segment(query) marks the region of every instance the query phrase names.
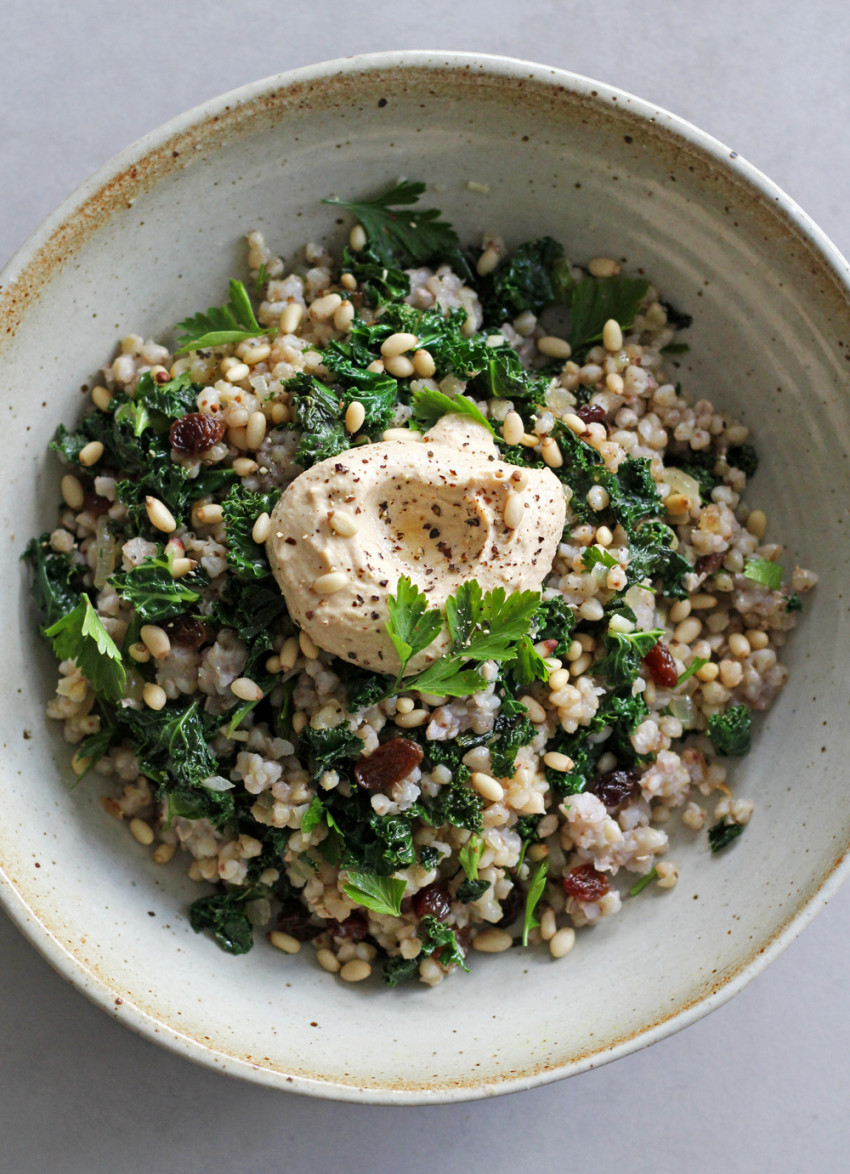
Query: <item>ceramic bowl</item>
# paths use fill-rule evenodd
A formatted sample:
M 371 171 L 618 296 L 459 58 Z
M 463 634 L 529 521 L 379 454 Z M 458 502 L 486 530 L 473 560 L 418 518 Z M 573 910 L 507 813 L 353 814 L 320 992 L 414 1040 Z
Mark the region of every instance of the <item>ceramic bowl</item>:
M 802 929 L 847 872 L 850 802 L 843 771 L 850 733 L 841 670 L 850 649 L 847 608 L 840 603 L 850 547 L 847 537 L 850 304 L 846 262 L 792 201 L 739 157 L 687 123 L 620 91 L 564 72 L 512 60 L 422 52 L 363 57 L 312 67 L 245 87 L 177 119 L 118 156 L 59 209 L 13 259 L 2 278 L 0 353 L 7 489 L 2 500 L 5 728 L 0 827 L 0 892 L 10 915 L 57 970 L 115 1018 L 192 1060 L 272 1087 L 352 1100 L 400 1103 L 474 1098 L 521 1089 L 599 1065 L 681 1028 L 732 996 Z M 72 423 L 84 402 L 80 392 L 125 332 L 161 337 L 186 313 L 221 301 L 228 277 L 246 274 L 243 233 L 258 227 L 285 258 L 307 240 L 341 240 L 337 210 L 319 203 L 328 194 L 375 193 L 400 175 L 429 181 L 429 204 L 441 207 L 469 242 L 491 227 L 514 243 L 548 232 L 578 260 L 611 253 L 655 281 L 673 303 L 695 315 L 679 375 L 695 399 L 704 394 L 750 423 L 763 461 L 750 498 L 768 508 L 771 532 L 788 545 L 784 561 L 816 568 L 822 581 L 786 651 L 791 682 L 759 726 L 754 751 L 732 767 L 735 793 L 756 800 L 756 812 L 742 840 L 720 857 L 711 857 L 704 836 L 673 836 L 680 881 L 672 893 L 646 892 L 609 923 L 581 933 L 570 957 L 554 963 L 542 949 L 489 957 L 435 989 L 349 986 L 316 967 L 309 950 L 291 959 L 260 943 L 247 958 L 234 959 L 191 930 L 184 911 L 197 890 L 180 867 L 158 868 L 121 825 L 103 815 L 95 778 L 72 790 L 68 748 L 43 716 L 56 668 L 36 633 L 19 556 L 28 537 L 53 524 L 59 469 L 45 448 L 58 421 Z

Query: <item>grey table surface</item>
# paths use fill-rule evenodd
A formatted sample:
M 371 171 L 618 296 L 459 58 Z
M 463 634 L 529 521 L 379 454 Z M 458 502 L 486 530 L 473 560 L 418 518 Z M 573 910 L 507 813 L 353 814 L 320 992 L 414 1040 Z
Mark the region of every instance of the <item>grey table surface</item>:
M 202 1070 L 133 1035 L 96 1009 L 58 978 L 0 912 L 0 1174 L 200 1172 L 371 1171 L 489 1168 L 502 1174 L 532 1160 L 539 1169 L 673 1171 L 845 1171 L 850 1163 L 850 1027 L 845 982 L 850 965 L 850 889 L 845 888 L 796 943 L 730 1003 L 685 1031 L 629 1058 L 559 1084 L 487 1102 L 423 1108 L 358 1107 L 278 1094 Z M 750 0 L 642 0 L 542 0 L 412 4 L 379 0 L 310 4 L 165 0 L 78 0 L 74 3 L 4 1 L 0 102 L 0 259 L 5 260 L 58 202 L 110 156 L 155 126 L 209 97 L 257 78 L 324 59 L 393 48 L 455 49 L 512 55 L 574 70 L 632 91 L 683 116 L 727 143 L 767 173 L 808 211 L 847 256 L 850 236 L 845 210 L 850 173 L 846 128 L 850 125 L 850 25 L 846 0 Z

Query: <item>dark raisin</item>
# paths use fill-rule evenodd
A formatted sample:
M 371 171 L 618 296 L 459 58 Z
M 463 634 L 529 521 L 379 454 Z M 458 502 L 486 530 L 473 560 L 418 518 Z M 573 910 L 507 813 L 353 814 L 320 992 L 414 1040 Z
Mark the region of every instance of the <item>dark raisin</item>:
M 413 910 L 418 919 L 428 915 L 434 916 L 442 921 L 447 918 L 451 910 L 451 901 L 446 886 L 439 882 L 435 882 L 422 889 L 413 896 L 412 901 Z
M 283 905 L 278 915 L 277 924 L 279 929 L 300 941 L 309 941 L 318 936 L 322 931 L 322 926 L 313 924 L 310 919 L 310 912 L 296 900 L 290 900 Z
M 515 883 L 514 886 L 505 898 L 501 899 L 502 913 L 501 919 L 496 923 L 497 927 L 504 928 L 513 924 L 519 916 L 524 906 L 525 897 Z
M 583 901 L 596 901 L 609 892 L 609 881 L 606 875 L 596 870 L 592 863 L 586 863 L 573 868 L 563 879 L 563 888 L 567 894 Z
M 607 421 L 605 409 L 600 404 L 586 404 L 576 409 L 576 415 L 587 425 L 594 423 L 600 423 L 607 426 Z
M 342 922 L 332 919 L 328 919 L 325 924 L 326 930 L 334 937 L 348 939 L 355 942 L 361 941 L 368 935 L 368 921 L 366 915 L 356 910 Z
M 170 445 L 177 451 L 184 454 L 197 454 L 205 451 L 223 439 L 225 431 L 225 423 L 220 417 L 198 413 L 188 413 L 172 423 L 169 434 Z
M 186 649 L 197 651 L 210 640 L 210 632 L 208 627 L 203 621 L 187 614 L 183 614 L 168 622 L 164 625 L 172 643 Z
M 92 490 L 87 490 L 84 495 L 83 510 L 97 517 L 101 516 L 107 513 L 112 504 L 108 498 L 98 495 Z
M 601 800 L 609 811 L 615 810 L 638 790 L 639 772 L 633 769 L 615 769 L 598 776 L 592 781 L 588 789 Z
M 400 782 L 422 761 L 424 753 L 421 747 L 414 741 L 404 738 L 396 738 L 382 744 L 369 757 L 359 759 L 353 768 L 358 785 L 368 791 L 379 791 L 390 797 L 395 786 Z
M 644 662 L 649 670 L 656 685 L 662 688 L 672 688 L 676 686 L 678 679 L 678 674 L 674 658 L 667 648 L 662 643 L 658 643 L 644 656 Z
M 719 569 L 725 557 L 725 552 L 718 551 L 708 555 L 700 557 L 696 562 L 694 568 L 697 574 L 707 576 L 712 574 Z

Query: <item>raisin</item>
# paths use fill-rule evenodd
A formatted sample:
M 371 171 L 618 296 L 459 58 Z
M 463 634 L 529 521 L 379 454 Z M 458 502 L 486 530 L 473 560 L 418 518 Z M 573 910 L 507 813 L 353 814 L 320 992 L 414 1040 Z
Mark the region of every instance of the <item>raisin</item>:
M 607 427 L 607 421 L 605 409 L 600 404 L 587 404 L 576 409 L 576 415 L 587 425 L 594 423 L 601 423 Z
M 501 919 L 496 923 L 497 927 L 504 928 L 513 924 L 519 916 L 523 908 L 525 899 L 515 882 L 513 887 L 505 898 L 501 898 L 502 915 Z
M 573 868 L 563 879 L 563 888 L 567 894 L 583 901 L 596 901 L 608 893 L 610 888 L 607 876 L 599 871 L 590 863 L 586 863 Z
M 379 791 L 390 797 L 394 787 L 400 782 L 422 761 L 424 753 L 421 747 L 414 741 L 404 738 L 396 738 L 382 744 L 369 757 L 359 759 L 353 768 L 358 785 L 368 791 Z
M 694 569 L 697 574 L 702 575 L 709 576 L 719 569 L 725 557 L 725 552 L 718 552 L 700 557 L 696 562 Z
M 101 516 L 107 513 L 113 503 L 107 498 L 97 494 L 89 488 L 84 495 L 83 510 L 97 517 Z
M 165 624 L 165 628 L 172 643 L 186 649 L 197 651 L 210 640 L 210 632 L 208 627 L 203 621 L 187 614 L 183 614 Z
M 296 900 L 290 900 L 283 905 L 278 915 L 277 922 L 279 929 L 299 941 L 309 941 L 318 936 L 322 931 L 322 927 L 311 922 L 309 911 Z
M 326 920 L 325 928 L 333 937 L 346 939 L 356 942 L 362 941 L 368 934 L 369 930 L 367 916 L 363 913 L 355 911 L 342 922 L 332 919 Z
M 662 643 L 658 643 L 644 656 L 644 662 L 649 670 L 656 685 L 662 688 L 672 688 L 676 686 L 678 679 L 678 674 L 674 658 L 667 648 Z
M 615 769 L 598 776 L 592 781 L 588 789 L 601 800 L 609 811 L 613 811 L 634 794 L 638 788 L 639 772 L 633 769 Z
M 223 439 L 225 431 L 225 423 L 220 417 L 198 413 L 189 413 L 174 421 L 170 427 L 169 438 L 172 447 L 180 453 L 194 455 L 205 451 Z
M 422 889 L 413 896 L 412 901 L 413 910 L 417 918 L 421 918 L 427 915 L 433 916 L 442 921 L 447 918 L 451 910 L 451 901 L 446 886 L 439 882 L 435 882 Z

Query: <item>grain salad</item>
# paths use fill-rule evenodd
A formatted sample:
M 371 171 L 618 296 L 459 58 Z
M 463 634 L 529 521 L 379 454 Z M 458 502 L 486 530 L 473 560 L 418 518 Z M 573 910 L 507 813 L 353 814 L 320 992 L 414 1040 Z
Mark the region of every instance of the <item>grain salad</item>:
M 779 653 L 817 576 L 800 566 L 786 573 L 765 512 L 747 500 L 758 459 L 745 426 L 704 398 L 692 402 L 675 377 L 690 318 L 611 256 L 573 263 L 549 236 L 510 248 L 495 231 L 468 249 L 436 211 L 417 206 L 425 185 L 403 181 L 371 201 L 327 200 L 353 219 L 341 257 L 314 243 L 285 264 L 255 231 L 248 235 L 249 284 L 231 280 L 228 303 L 182 320 L 168 345 L 129 334 L 90 392 L 92 407 L 72 429 L 60 425 L 51 446 L 64 463 L 59 524 L 26 548 L 42 632 L 59 659 L 59 683 L 47 709 L 73 747 L 72 771 L 104 786 L 103 807 L 160 866 L 178 860 L 206 889 L 187 911 L 192 926 L 235 955 L 250 950 L 256 932 L 285 955 L 311 948 L 318 966 L 354 984 L 379 971 L 390 987 L 412 978 L 432 986 L 479 954 L 544 946 L 554 961 L 570 953 L 578 931 L 614 914 L 649 887 L 673 889 L 678 876 L 665 825 L 676 820 L 697 851 L 721 853 L 743 833 L 754 801 L 733 794 L 734 758 L 750 751 L 753 713 L 767 709 L 787 680 Z M 304 535 L 287 532 L 288 502 L 323 501 L 316 486 L 336 486 L 336 505 L 316 507 L 315 531 L 336 555 L 315 571 Z M 366 576 L 365 537 L 393 525 L 401 536 L 365 602 L 354 575 Z M 351 484 L 393 457 L 401 471 L 384 501 Z M 448 462 L 441 483 L 461 521 L 450 546 L 431 483 L 440 458 Z M 484 556 L 474 544 L 481 525 L 502 536 Z

